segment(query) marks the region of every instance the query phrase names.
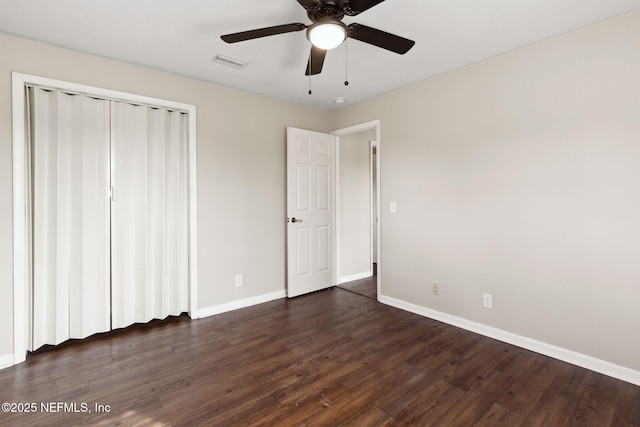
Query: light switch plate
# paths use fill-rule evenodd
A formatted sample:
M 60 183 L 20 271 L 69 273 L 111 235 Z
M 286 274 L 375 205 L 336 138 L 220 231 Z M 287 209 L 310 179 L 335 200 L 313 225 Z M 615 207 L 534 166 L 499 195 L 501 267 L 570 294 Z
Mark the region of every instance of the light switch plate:
M 485 294 L 487 293 L 483 294 L 483 306 L 486 308 L 492 308 L 492 295 L 490 294 Z

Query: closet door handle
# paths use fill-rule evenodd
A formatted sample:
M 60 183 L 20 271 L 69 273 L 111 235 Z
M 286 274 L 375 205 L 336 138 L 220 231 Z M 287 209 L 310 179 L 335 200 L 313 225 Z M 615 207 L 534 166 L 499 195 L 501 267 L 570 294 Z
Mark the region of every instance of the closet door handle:
M 291 221 L 293 223 L 299 222 L 303 222 L 304 221 L 300 219 L 296 219 L 294 216 Z

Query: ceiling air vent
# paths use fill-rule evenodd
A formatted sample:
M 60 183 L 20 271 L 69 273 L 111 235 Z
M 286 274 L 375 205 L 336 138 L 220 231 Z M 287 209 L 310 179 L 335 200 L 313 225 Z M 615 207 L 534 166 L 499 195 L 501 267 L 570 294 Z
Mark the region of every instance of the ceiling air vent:
M 242 69 L 249 65 L 249 62 L 238 59 L 221 54 L 216 54 L 212 59 L 212 61 L 221 64 L 232 67 L 238 69 Z

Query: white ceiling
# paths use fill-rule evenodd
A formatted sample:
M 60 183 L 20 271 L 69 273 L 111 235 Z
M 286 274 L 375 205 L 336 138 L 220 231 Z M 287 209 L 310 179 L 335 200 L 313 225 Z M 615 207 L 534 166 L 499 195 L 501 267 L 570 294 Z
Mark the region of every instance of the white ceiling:
M 417 44 L 406 55 L 400 55 L 354 40 L 348 41 L 348 53 L 343 45 L 327 54 L 322 74 L 310 78 L 303 76 L 310 47 L 303 31 L 232 44 L 227 44 L 220 40 L 220 35 L 251 29 L 295 22 L 309 23 L 305 10 L 294 0 L 24 0 L 0 0 L 0 31 L 73 49 L 240 89 L 299 104 L 326 110 L 340 108 L 332 101 L 337 97 L 345 97 L 347 105 L 608 18 L 640 7 L 640 0 L 388 0 L 354 17 L 344 17 L 344 23 L 356 22 L 415 40 Z M 212 62 L 211 58 L 218 53 L 247 61 L 251 64 L 240 70 Z M 349 85 L 343 85 L 347 68 Z M 308 94 L 310 83 L 314 94 Z

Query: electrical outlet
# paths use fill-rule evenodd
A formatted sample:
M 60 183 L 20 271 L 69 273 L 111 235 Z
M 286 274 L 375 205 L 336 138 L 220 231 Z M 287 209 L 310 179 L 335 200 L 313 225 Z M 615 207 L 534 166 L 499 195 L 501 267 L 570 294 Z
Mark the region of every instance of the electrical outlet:
M 242 274 L 236 274 L 235 277 L 235 286 L 238 287 L 243 285 L 243 278 Z
M 397 213 L 397 203 L 395 201 L 391 201 L 390 204 L 390 213 L 394 214 Z
M 483 294 L 483 306 L 486 308 L 492 308 L 492 295 L 490 294 L 485 294 L 487 293 Z
M 432 288 L 432 294 L 436 296 L 439 296 L 439 285 L 437 283 L 433 283 Z

